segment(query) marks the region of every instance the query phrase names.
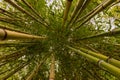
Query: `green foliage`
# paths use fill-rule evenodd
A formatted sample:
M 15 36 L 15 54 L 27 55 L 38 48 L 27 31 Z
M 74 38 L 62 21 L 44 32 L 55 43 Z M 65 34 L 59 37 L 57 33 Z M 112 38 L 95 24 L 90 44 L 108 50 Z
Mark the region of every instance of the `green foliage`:
M 73 0 L 68 17 L 68 19 L 64 25 L 68 27 L 64 29 L 62 25 L 63 21 L 63 13 L 66 6 L 65 5 L 66 1 L 64 0 L 24 0 L 26 1 L 34 8 L 37 13 L 37 14 L 33 11 L 21 0 L 13 0 L 14 3 L 18 5 L 31 15 L 35 17 L 36 18 L 33 18 L 29 15 L 19 10 L 15 7 L 4 1 L 0 1 L 0 7 L 8 12 L 3 11 L 0 9 L 0 26 L 4 26 L 9 28 L 18 30 L 30 34 L 47 37 L 47 39 L 40 41 L 33 41 L 35 40 L 25 41 L 30 45 L 14 45 L 10 46 L 4 44 L 4 46 L 0 45 L 0 57 L 11 54 L 18 51 L 23 48 L 27 48 L 19 53 L 24 53 L 25 54 L 21 56 L 17 56 L 12 59 L 11 58 L 7 58 L 0 61 L 0 79 L 16 68 L 23 63 L 27 63 L 27 61 L 31 60 L 30 63 L 23 68 L 19 70 L 10 77 L 9 76 L 8 80 L 19 80 L 26 79 L 30 74 L 36 66 L 36 64 L 43 60 L 43 57 L 46 55 L 55 54 L 55 80 L 119 80 L 119 79 L 96 65 L 96 64 L 89 62 L 89 59 L 77 54 L 66 47 L 68 45 L 73 46 L 77 46 L 75 45 L 99 52 L 107 56 L 113 57 L 114 58 L 120 60 L 120 52 L 119 48 L 120 44 L 120 38 L 119 34 L 114 36 L 103 36 L 92 38 L 91 38 L 84 40 L 78 40 L 84 38 L 101 33 L 107 32 L 109 31 L 113 31 L 119 28 L 120 26 L 120 4 L 110 5 L 112 7 L 107 7 L 107 9 L 103 9 L 100 13 L 98 13 L 78 29 L 77 30 L 73 29 L 77 26 L 79 26 L 84 19 L 82 21 L 76 22 L 71 26 L 67 26 L 71 18 L 71 15 L 76 5 L 78 0 Z M 49 71 L 51 62 L 50 60 L 50 56 L 48 56 L 46 61 L 43 62 L 40 69 L 33 79 L 34 80 L 48 80 L 49 76 Z M 104 1 L 102 0 L 91 0 L 78 18 L 80 18 L 84 16 L 91 11 L 96 7 Z M 8 40 L 8 42 L 16 42 L 20 43 L 20 40 Z M 43 25 L 43 24 L 47 25 L 47 27 Z M 36 44 L 31 44 L 34 43 Z

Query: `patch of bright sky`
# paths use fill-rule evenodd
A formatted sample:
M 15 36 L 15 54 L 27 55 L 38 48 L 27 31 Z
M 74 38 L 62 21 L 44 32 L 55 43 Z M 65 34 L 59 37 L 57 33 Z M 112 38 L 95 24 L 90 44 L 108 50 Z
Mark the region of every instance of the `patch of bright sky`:
M 47 6 L 49 6 L 50 8 L 51 4 L 53 10 L 56 9 L 61 9 L 63 7 L 62 2 L 61 0 L 46 0 Z M 54 5 L 53 4 L 52 6 L 53 2 L 59 3 L 56 5 Z M 64 1 L 66 0 L 62 0 Z

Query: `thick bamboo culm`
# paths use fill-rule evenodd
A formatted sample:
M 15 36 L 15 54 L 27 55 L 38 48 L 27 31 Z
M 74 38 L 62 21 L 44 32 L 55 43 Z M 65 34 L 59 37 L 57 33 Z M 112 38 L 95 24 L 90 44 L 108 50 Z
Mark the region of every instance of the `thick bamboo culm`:
M 45 39 L 45 37 L 38 36 L 32 35 L 27 34 L 18 32 L 12 31 L 5 29 L 0 29 L 0 39 L 3 40 L 9 40 L 7 39 L 14 40 L 19 40 L 30 39 L 34 39 L 32 40 L 36 39 L 40 40 L 41 39 Z
M 105 56 L 105 55 L 91 51 L 84 48 L 79 48 L 80 50 L 93 56 L 103 60 L 115 66 L 120 68 L 120 61 L 117 60 L 113 58 Z
M 91 11 L 84 16 L 80 18 L 79 17 L 76 21 L 76 23 L 80 21 L 81 21 L 86 18 L 99 8 L 99 7 L 103 5 L 106 1 L 103 1 L 103 2 Z
M 0 79 L 2 80 L 6 80 L 11 76 L 15 74 L 15 73 L 19 71 L 30 63 L 30 61 L 27 62 L 20 65 L 16 68 L 10 72 L 2 78 Z
M 98 13 L 103 10 L 111 4 L 117 0 L 108 0 L 103 4 L 91 14 L 86 18 L 85 18 L 81 24 L 74 29 L 78 29 L 84 24 L 88 21 L 94 16 Z M 88 12 L 88 14 L 89 14 L 89 13 Z
M 33 80 L 33 79 L 37 74 L 41 67 L 44 62 L 45 62 L 49 55 L 45 55 L 42 60 L 38 62 L 36 66 L 30 74 L 31 75 L 27 76 L 25 80 Z
M 20 53 L 25 50 L 26 50 L 26 46 L 25 48 L 23 48 L 11 54 L 6 55 L 2 56 L 0 56 L 0 62 L 4 60 L 8 60 L 9 59 L 17 56 L 27 54 L 25 53 Z
M 37 11 L 29 4 L 30 3 L 25 0 L 21 0 L 34 12 L 42 21 L 43 21 L 47 24 L 48 24 Z
M 64 27 L 65 24 L 68 17 L 69 12 L 72 2 L 72 0 L 66 0 L 66 7 L 64 11 L 63 21 L 62 26 Z
M 120 34 L 120 29 L 115 29 L 117 30 L 105 32 L 94 35 L 89 36 L 87 37 L 76 40 L 77 41 L 82 40 L 95 38 L 107 36 L 114 36 L 118 34 Z
M 84 0 L 79 0 L 76 7 L 75 8 L 71 16 L 70 22 L 68 23 L 72 23 L 71 22 L 78 12 L 81 7 L 82 7 Z
M 33 15 L 20 6 L 11 0 L 4 0 L 7 2 L 12 5 L 12 6 L 16 8 L 22 12 L 28 15 L 38 22 L 43 25 L 47 28 L 48 28 L 48 25 L 47 25 L 43 23 L 39 20 Z
M 81 14 L 85 9 L 90 2 L 92 0 L 85 0 L 87 1 L 84 0 L 84 1 L 81 7 L 78 11 L 74 18 L 73 19 L 70 25 L 71 28 L 75 22 Z
M 53 53 L 51 56 L 51 60 L 50 73 L 49 80 L 54 80 L 55 78 L 55 58 Z
M 100 67 L 106 70 L 115 76 L 119 78 L 120 78 L 120 69 L 119 68 L 108 63 L 103 60 L 100 59 L 85 53 L 72 47 L 68 46 L 67 45 L 68 48 L 76 52 L 85 57 L 92 62 L 99 65 L 99 67 Z

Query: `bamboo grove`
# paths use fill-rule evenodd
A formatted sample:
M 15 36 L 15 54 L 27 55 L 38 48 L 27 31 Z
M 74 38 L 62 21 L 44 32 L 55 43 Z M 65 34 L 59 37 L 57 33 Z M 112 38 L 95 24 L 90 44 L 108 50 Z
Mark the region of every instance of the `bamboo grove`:
M 119 50 L 120 44 L 120 0 L 0 0 L 0 80 L 119 80 L 120 78 L 120 48 Z

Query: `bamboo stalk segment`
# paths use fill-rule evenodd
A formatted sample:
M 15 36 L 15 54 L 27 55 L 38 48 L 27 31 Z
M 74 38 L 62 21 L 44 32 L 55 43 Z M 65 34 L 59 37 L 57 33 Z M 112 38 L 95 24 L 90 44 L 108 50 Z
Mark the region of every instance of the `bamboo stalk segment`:
M 16 8 L 22 12 L 28 15 L 38 22 L 45 26 L 47 29 L 48 27 L 49 26 L 43 23 L 30 13 L 20 6 L 12 1 L 13 0 L 4 0 L 7 2 L 12 5 L 12 6 Z
M 62 26 L 64 26 L 68 17 L 69 11 L 73 0 L 67 0 L 66 3 L 66 7 L 64 11 L 63 22 Z
M 48 57 L 48 55 L 44 56 L 45 57 L 41 60 L 43 61 L 38 62 L 38 63 L 29 76 L 25 78 L 27 79 L 24 80 L 30 80 L 34 79 L 32 78 L 36 76 L 42 65 L 46 60 Z
M 8 30 L 4 29 L 0 29 L 0 39 L 2 40 L 6 40 L 11 39 L 18 40 L 31 39 L 39 39 L 37 40 L 41 39 L 45 39 L 45 37 L 43 37 L 32 35 L 27 34 L 13 31 Z
M 92 51 L 88 50 L 84 48 L 79 48 L 80 50 L 93 56 L 103 60 L 115 66 L 120 68 L 120 61 L 117 60 L 113 58 L 108 57 L 99 53 L 96 53 Z
M 71 23 L 71 22 L 78 12 L 81 7 L 82 7 L 84 0 L 79 0 L 76 7 L 75 8 L 73 12 L 69 23 Z
M 26 50 L 26 48 L 23 48 L 11 54 L 6 55 L 2 56 L 0 56 L 0 62 L 4 60 L 7 60 L 11 58 L 24 55 L 26 53 L 19 53 L 22 51 Z
M 49 80 L 54 80 L 55 78 L 55 59 L 54 54 L 52 54 L 51 59 L 51 60 L 50 73 Z
M 83 0 L 84 2 L 83 1 L 82 5 L 73 19 L 70 25 L 71 28 L 75 22 L 81 14 L 85 9 L 90 2 L 92 0 L 85 0 L 87 1 Z
M 2 78 L 1 79 L 1 80 L 5 80 L 9 78 L 9 77 L 13 75 L 20 70 L 26 66 L 31 62 L 29 61 L 27 62 L 22 64 L 10 72 Z
M 99 7 L 103 5 L 106 1 L 103 1 L 103 2 L 91 11 L 89 13 L 82 17 L 77 19 L 76 22 L 76 23 L 80 21 L 81 21 L 86 18 L 98 9 Z
M 120 34 L 120 29 L 115 29 L 117 30 L 106 32 L 105 32 L 98 34 L 90 36 L 80 39 L 79 39 L 76 41 L 82 40 L 95 38 L 99 37 L 110 36 L 114 36 L 118 34 Z
M 29 4 L 26 0 L 21 0 L 34 12 L 43 22 L 44 20 L 40 14 Z M 45 23 L 47 23 L 46 21 Z
M 80 25 L 75 28 L 76 29 L 78 29 L 88 21 L 94 16 L 98 13 L 103 10 L 111 4 L 117 0 L 107 0 L 106 2 L 97 9 L 84 20 Z M 89 14 L 89 13 L 88 12 L 88 14 Z
M 85 53 L 81 51 L 76 49 L 69 46 L 67 46 L 68 48 L 76 52 L 85 57 L 92 62 L 97 64 L 101 67 L 109 72 L 119 78 L 120 78 L 120 69 L 119 68 L 112 65 L 102 60 L 100 60 L 100 59 Z

